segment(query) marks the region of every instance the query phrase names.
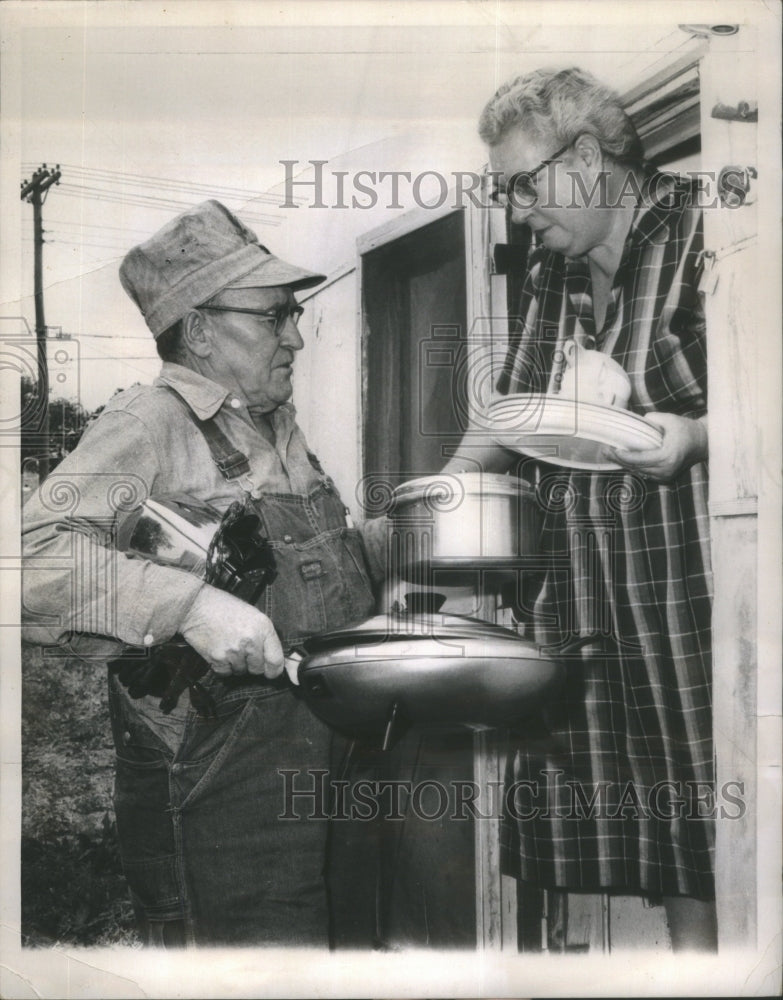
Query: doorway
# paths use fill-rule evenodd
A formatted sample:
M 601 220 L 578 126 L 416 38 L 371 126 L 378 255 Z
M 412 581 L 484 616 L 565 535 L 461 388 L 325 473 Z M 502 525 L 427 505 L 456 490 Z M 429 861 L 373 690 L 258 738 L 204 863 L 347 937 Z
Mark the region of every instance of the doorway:
M 444 446 L 456 444 L 466 429 L 461 403 L 465 399 L 467 335 L 466 274 L 464 212 L 456 211 L 367 252 L 362 256 L 362 308 L 364 323 L 364 474 L 387 474 L 394 482 L 439 471 L 445 462 Z

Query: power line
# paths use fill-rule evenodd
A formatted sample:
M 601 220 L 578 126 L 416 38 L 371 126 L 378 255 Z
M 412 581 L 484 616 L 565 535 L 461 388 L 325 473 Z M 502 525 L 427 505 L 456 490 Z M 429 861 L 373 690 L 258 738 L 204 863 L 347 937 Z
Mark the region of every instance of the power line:
M 280 196 L 235 187 L 180 180 L 168 178 L 160 178 L 132 173 L 99 168 L 64 164 L 63 166 L 71 173 L 80 175 L 84 178 L 103 178 L 116 183 L 124 180 L 137 186 L 148 187 L 156 189 L 166 188 L 180 192 L 195 193 L 231 198 L 237 200 L 254 200 L 278 206 Z
M 146 336 L 140 335 L 126 335 L 124 334 L 117 336 L 110 334 L 78 333 L 69 335 L 72 339 L 79 340 L 83 338 L 100 339 L 110 339 L 122 342 L 131 339 L 136 339 L 150 342 L 151 334 Z
M 84 198 L 86 196 L 94 200 L 111 202 L 156 210 L 175 211 L 183 211 L 191 207 L 191 203 L 130 192 L 126 193 L 115 192 L 110 190 L 68 183 L 63 185 L 63 194 L 72 197 Z M 255 212 L 250 212 L 242 210 L 241 215 L 257 224 L 276 227 L 280 226 L 282 220 L 273 216 Z
M 78 236 L 82 237 L 82 241 L 97 240 L 105 240 L 123 246 L 128 246 L 130 242 L 119 233 L 98 230 L 91 232 L 82 230 L 82 227 L 77 224 L 73 226 L 64 225 L 64 226 L 57 225 L 45 227 L 43 231 L 45 235 L 59 234 L 64 237 L 69 236 Z M 29 240 L 30 236 L 24 235 L 23 240 Z
M 88 228 L 104 230 L 110 230 L 125 233 L 135 232 L 144 235 L 148 233 L 148 230 L 139 228 L 135 229 L 128 227 L 107 225 L 103 223 L 95 223 L 78 220 L 49 219 L 49 223 L 70 228 L 78 228 L 76 229 Z
M 160 195 L 172 194 L 188 196 L 187 204 L 191 204 L 194 197 L 202 198 L 214 197 L 243 202 L 260 202 L 280 208 L 280 196 L 262 194 L 255 192 L 222 188 L 217 185 L 198 184 L 187 182 L 178 183 L 155 179 L 135 180 L 133 176 L 110 171 L 102 172 L 84 172 L 76 168 L 72 171 L 77 180 L 93 184 L 108 184 L 141 189 L 129 193 L 144 197 L 149 196 L 146 192 L 154 192 Z M 251 211 L 245 207 L 240 211 Z
M 56 237 L 43 240 L 46 245 L 56 245 L 86 247 L 115 250 L 120 254 L 124 254 L 130 248 L 128 244 L 114 243 L 101 243 L 89 240 L 83 240 L 67 239 Z M 25 237 L 23 242 L 27 243 L 31 242 L 31 238 Z
M 113 191 L 107 188 L 102 188 L 89 185 L 77 184 L 70 182 L 63 185 L 64 191 L 73 191 L 84 192 L 90 195 L 102 195 L 111 200 L 118 201 L 139 202 L 154 207 L 163 207 L 167 209 L 177 208 L 185 204 L 175 199 L 152 195 L 148 195 L 138 192 L 127 192 Z

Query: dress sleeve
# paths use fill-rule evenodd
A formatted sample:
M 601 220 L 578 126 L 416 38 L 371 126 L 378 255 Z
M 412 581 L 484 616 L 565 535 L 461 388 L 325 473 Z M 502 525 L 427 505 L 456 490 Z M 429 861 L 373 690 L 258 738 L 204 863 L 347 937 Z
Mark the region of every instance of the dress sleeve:
M 132 645 L 157 644 L 173 637 L 203 582 L 180 570 L 160 566 L 119 553 L 114 546 L 122 516 L 137 507 L 151 493 L 160 467 L 155 447 L 141 419 L 126 411 L 112 411 L 103 413 L 80 442 L 28 500 L 23 511 L 22 551 L 23 555 L 22 608 L 23 639 L 42 644 L 66 642 L 72 633 L 111 637 Z

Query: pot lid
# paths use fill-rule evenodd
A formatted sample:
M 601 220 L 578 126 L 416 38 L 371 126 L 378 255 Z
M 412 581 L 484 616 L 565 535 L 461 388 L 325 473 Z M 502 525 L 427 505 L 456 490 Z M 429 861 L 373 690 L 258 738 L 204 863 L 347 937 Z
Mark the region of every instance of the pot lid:
M 532 488 L 528 482 L 522 479 L 506 475 L 477 472 L 468 473 L 444 473 L 417 478 L 401 484 L 394 489 L 393 500 L 397 503 L 411 502 L 425 498 L 434 510 L 450 510 L 466 495 L 491 496 L 509 496 L 516 497 L 532 493 Z
M 475 642 L 486 655 L 488 644 L 505 643 L 511 642 L 516 646 L 531 648 L 531 643 L 517 634 L 514 630 L 472 617 L 438 612 L 422 613 L 396 610 L 389 613 L 380 614 L 359 623 L 311 637 L 302 644 L 307 653 L 319 652 L 344 646 L 384 644 L 428 640 Z

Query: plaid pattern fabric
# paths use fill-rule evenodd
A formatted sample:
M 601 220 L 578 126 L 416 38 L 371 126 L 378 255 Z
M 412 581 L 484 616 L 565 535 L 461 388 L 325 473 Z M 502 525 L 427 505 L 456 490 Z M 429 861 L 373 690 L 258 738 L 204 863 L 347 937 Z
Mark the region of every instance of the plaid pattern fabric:
M 538 498 L 544 509 L 543 547 L 549 567 L 534 606 L 537 639 L 566 662 L 567 679 L 560 697 L 537 722 L 525 723 L 510 753 L 504 831 L 507 868 L 523 879 L 547 888 L 713 897 L 713 757 L 711 733 L 711 586 L 706 466 L 696 464 L 663 486 L 629 473 L 589 473 L 538 463 Z M 558 347 L 581 329 L 626 369 L 632 383 L 631 411 L 641 414 L 658 410 L 697 418 L 706 412 L 706 353 L 704 317 L 697 288 L 702 242 L 701 218 L 688 185 L 656 175 L 638 208 L 615 279 L 603 329 L 594 329 L 587 264 L 541 248 L 532 255 L 519 315 L 499 387 L 502 392 L 545 392 L 558 365 Z M 593 635 L 603 646 L 568 655 L 565 645 L 570 637 Z

